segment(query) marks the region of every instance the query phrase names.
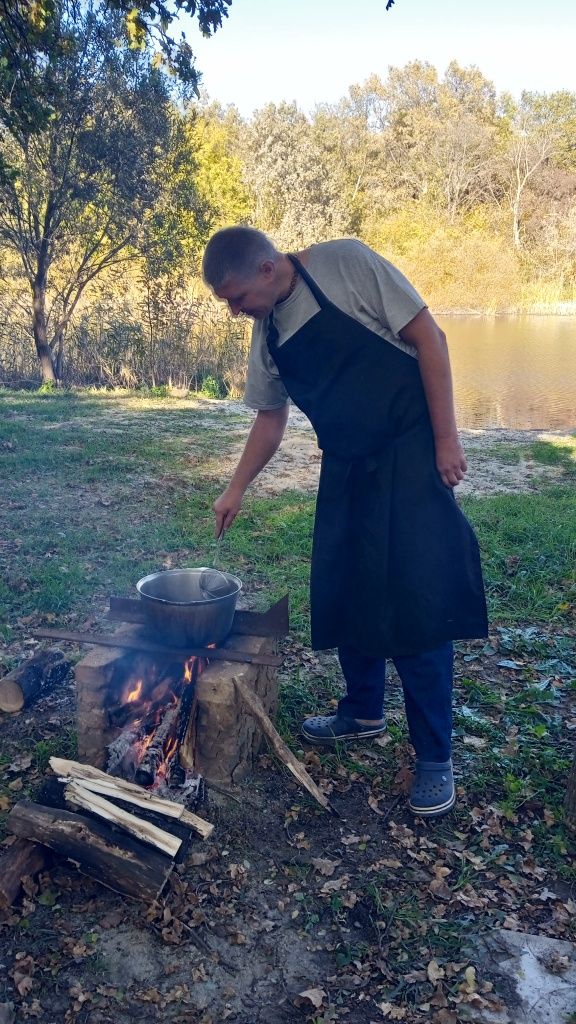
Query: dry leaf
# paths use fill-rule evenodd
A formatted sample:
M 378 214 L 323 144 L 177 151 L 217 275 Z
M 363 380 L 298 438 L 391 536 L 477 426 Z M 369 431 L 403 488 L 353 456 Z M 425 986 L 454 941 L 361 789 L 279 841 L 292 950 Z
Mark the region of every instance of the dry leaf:
M 478 750 L 486 748 L 488 745 L 488 739 L 479 737 L 472 735 L 464 735 L 463 740 L 464 744 Z
M 380 810 L 378 800 L 371 795 L 369 795 L 368 800 L 368 804 L 373 811 L 377 814 L 383 816 L 384 812 Z
M 342 861 L 335 861 L 325 858 L 312 858 L 311 862 L 317 871 L 324 876 L 331 876 Z
M 427 974 L 429 981 L 435 984 L 439 980 L 445 976 L 445 970 L 439 966 L 438 962 L 434 959 L 429 962 L 427 969 Z
M 467 988 L 469 992 L 475 992 L 477 987 L 476 982 L 476 972 L 474 967 L 470 965 L 466 969 L 464 973 L 465 980 Z
M 298 994 L 297 1000 L 308 1001 L 317 1009 L 321 1008 L 323 1003 L 326 998 L 326 992 L 321 988 L 311 988 Z

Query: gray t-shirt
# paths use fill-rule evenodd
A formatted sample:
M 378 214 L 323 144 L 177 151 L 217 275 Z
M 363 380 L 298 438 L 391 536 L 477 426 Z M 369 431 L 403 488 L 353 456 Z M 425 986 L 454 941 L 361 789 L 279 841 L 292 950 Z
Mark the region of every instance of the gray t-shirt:
M 351 238 L 314 244 L 310 249 L 306 269 L 327 297 L 338 307 L 390 343 L 416 357 L 416 350 L 399 337 L 399 332 L 427 305 L 399 270 L 360 241 Z M 282 407 L 288 400 L 288 395 L 266 345 L 267 320 L 256 320 L 253 327 L 244 400 L 246 405 L 257 410 L 270 410 Z M 282 344 L 306 323 L 319 309 L 318 305 L 306 283 L 299 277 L 294 291 L 290 297 L 275 307 L 274 321 L 279 333 L 278 343 Z

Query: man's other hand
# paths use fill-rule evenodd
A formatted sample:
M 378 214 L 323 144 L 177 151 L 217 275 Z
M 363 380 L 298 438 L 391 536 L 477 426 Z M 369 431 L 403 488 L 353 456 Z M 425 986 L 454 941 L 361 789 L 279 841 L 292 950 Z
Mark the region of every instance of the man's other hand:
M 436 453 L 436 466 L 443 482 L 446 486 L 453 487 L 457 486 L 464 477 L 467 470 L 467 461 L 458 438 L 436 439 L 435 445 Z

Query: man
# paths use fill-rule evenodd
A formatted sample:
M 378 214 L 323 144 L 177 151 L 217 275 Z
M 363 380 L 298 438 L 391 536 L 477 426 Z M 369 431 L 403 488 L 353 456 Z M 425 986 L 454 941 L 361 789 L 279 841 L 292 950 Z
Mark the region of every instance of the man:
M 243 313 L 254 319 L 245 402 L 258 411 L 242 455 L 228 487 L 214 504 L 217 535 L 229 528 L 238 513 L 246 488 L 277 450 L 285 430 L 290 399 L 308 415 L 323 453 L 315 523 L 311 573 L 311 620 L 313 649 L 337 648 L 347 690 L 335 715 L 308 718 L 301 733 L 315 744 L 375 736 L 386 730 L 383 714 L 386 657 L 393 660 L 402 682 L 410 737 L 416 753 L 416 770 L 408 804 L 413 813 L 431 817 L 446 813 L 455 802 L 451 755 L 453 640 L 487 635 L 487 620 L 478 548 L 472 529 L 455 502 L 452 491 L 467 469 L 456 428 L 447 341 L 417 292 L 397 269 L 357 240 L 345 239 L 317 244 L 296 255 L 278 252 L 266 235 L 246 226 L 217 231 L 208 244 L 203 261 L 204 279 L 235 315 Z

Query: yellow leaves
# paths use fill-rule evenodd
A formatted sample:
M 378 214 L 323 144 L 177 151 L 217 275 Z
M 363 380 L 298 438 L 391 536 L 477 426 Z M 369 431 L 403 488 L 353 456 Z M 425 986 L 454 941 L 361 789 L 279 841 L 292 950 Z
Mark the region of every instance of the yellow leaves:
M 131 49 L 144 50 L 146 44 L 147 32 L 146 25 L 142 18 L 139 9 L 134 7 L 126 14 L 125 23 L 126 33 L 129 45 Z

